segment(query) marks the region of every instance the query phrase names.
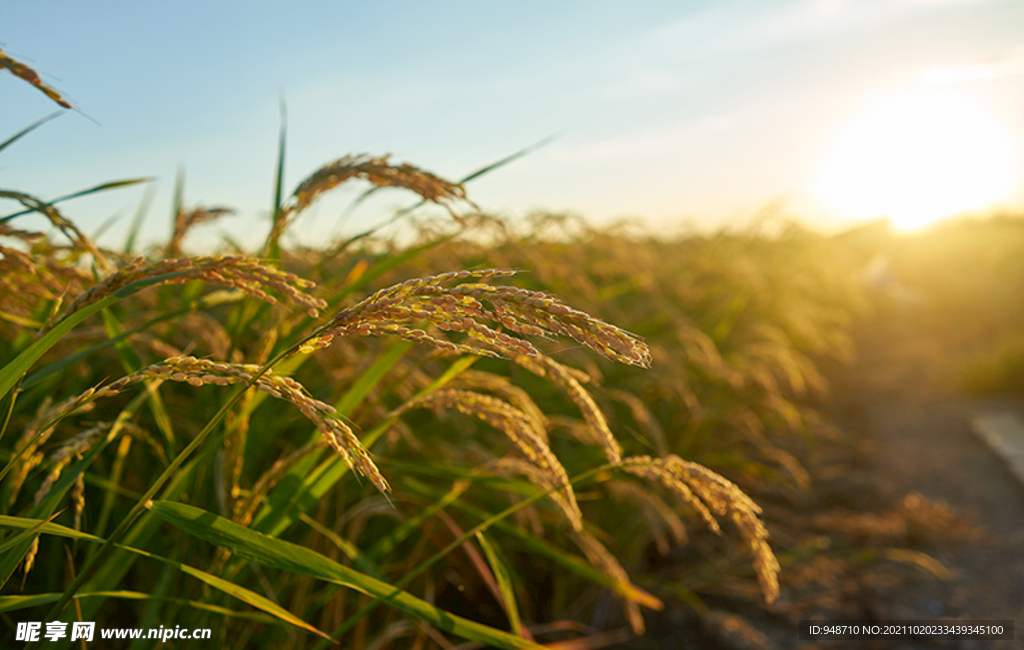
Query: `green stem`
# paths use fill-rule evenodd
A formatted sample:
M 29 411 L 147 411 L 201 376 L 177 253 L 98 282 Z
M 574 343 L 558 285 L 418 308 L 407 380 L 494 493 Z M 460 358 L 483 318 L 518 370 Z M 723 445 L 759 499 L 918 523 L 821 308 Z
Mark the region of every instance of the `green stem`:
M 12 390 L 9 405 L 2 426 L 0 426 L 0 438 L 1 440 L 6 431 L 11 419 L 13 412 L 18 391 L 16 390 Z

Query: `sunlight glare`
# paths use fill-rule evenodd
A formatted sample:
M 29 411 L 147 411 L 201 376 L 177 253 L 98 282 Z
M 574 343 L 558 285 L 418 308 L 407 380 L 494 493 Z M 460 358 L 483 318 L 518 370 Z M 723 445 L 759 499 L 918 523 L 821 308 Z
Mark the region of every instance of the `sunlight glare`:
M 871 105 L 843 131 L 824 161 L 813 189 L 816 198 L 846 218 L 888 217 L 898 230 L 916 230 L 946 216 L 991 207 L 1008 196 L 1015 180 L 1016 152 L 1013 139 L 991 111 L 980 102 L 961 94 L 917 91 L 889 96 Z

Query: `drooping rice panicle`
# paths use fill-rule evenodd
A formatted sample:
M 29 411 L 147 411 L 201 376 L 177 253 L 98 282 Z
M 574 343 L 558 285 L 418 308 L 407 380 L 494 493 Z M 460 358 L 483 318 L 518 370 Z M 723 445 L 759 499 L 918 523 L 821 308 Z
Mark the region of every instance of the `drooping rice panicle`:
M 15 444 L 14 451 L 23 455 L 20 462 L 12 469 L 9 487 L 9 505 L 13 504 L 30 471 L 42 463 L 44 455 L 39 451 L 55 432 L 55 422 L 74 413 L 89 411 L 94 407 L 90 402 L 94 390 L 90 389 L 81 394 L 64 400 L 54 405 L 50 397 L 45 398 L 39 409 Z
M 321 332 L 304 346 L 305 353 L 327 346 L 337 336 L 393 334 L 413 341 L 429 343 L 441 348 L 489 356 L 512 358 L 519 356 L 538 356 L 539 352 L 527 341 L 493 329 L 488 322 L 518 333 L 542 337 L 567 336 L 613 360 L 633 365 L 647 366 L 651 360 L 647 346 L 634 335 L 568 306 L 547 294 L 506 286 L 496 286 L 479 282 L 459 284 L 447 288 L 445 284 L 469 278 L 482 280 L 513 275 L 513 270 L 488 269 L 480 271 L 462 271 L 409 280 L 379 291 L 355 305 L 339 312 Z M 424 330 L 410 327 L 410 323 L 427 323 L 441 330 L 464 333 L 480 345 L 468 345 L 437 338 Z
M 558 487 L 553 481 L 552 474 L 529 461 L 519 457 L 506 456 L 487 464 L 486 469 L 492 471 L 501 476 L 522 476 L 547 490 Z M 581 525 L 581 514 L 577 504 L 566 498 L 564 494 L 559 491 L 554 491 L 549 496 L 575 530 Z
M 101 270 L 108 273 L 113 271 L 114 267 L 105 254 L 71 221 L 63 216 L 59 210 L 49 203 L 31 195 L 22 192 L 0 189 L 0 198 L 6 198 L 19 202 L 30 211 L 40 213 L 49 220 L 52 225 L 58 229 L 81 251 L 92 255 Z
M 31 545 L 23 560 L 22 567 L 23 573 L 27 575 L 33 567 L 38 553 L 40 536 L 36 536 L 32 541 Z
M 402 188 L 416 193 L 425 200 L 445 206 L 453 200 L 468 200 L 461 184 L 451 182 L 407 163 L 396 165 L 389 163 L 389 155 L 374 157 L 363 154 L 346 156 L 320 167 L 300 183 L 288 201 L 282 207 L 281 213 L 275 221 L 268 239 L 273 242 L 278 240 L 293 217 L 304 210 L 325 193 L 352 179 L 364 179 L 379 188 L 386 187 Z
M 2 322 L 36 330 L 42 325 L 37 321 L 40 305 L 49 302 L 57 307 L 66 293 L 79 291 L 93 280 L 91 276 L 75 266 L 65 263 L 44 251 L 36 250 L 44 246 L 31 246 L 27 252 L 14 247 L 0 246 L 0 295 L 4 296 L 0 309 L 3 315 Z
M 171 238 L 166 246 L 166 253 L 168 257 L 176 257 L 181 255 L 181 247 L 183 240 L 189 229 L 196 225 L 214 220 L 234 213 L 233 209 L 219 206 L 210 208 L 199 207 L 189 210 L 179 209 L 175 217 L 175 222 Z
M 473 390 L 486 391 L 511 404 L 521 411 L 526 417 L 530 419 L 535 431 L 546 441 L 548 424 L 547 417 L 531 398 L 528 392 L 512 383 L 507 377 L 485 371 L 468 370 L 459 375 L 452 383 L 453 387 L 465 388 Z
M 14 228 L 5 222 L 0 222 L 0 237 L 9 237 L 19 239 L 26 243 L 30 243 L 38 241 L 45 238 L 45 234 L 40 232 L 26 230 Z
M 621 469 L 637 476 L 659 483 L 680 497 L 700 514 L 706 525 L 717 534 L 721 532 L 714 515 L 727 517 L 734 522 L 748 547 L 765 600 L 770 603 L 777 599 L 779 565 L 767 542 L 768 534 L 760 517 L 761 509 L 733 483 L 704 466 L 671 455 L 663 458 L 653 458 L 649 456 L 637 456 L 624 459 L 620 465 Z
M 6 69 L 15 76 L 27 82 L 35 87 L 46 95 L 50 99 L 65 109 L 70 109 L 74 107 L 57 91 L 42 81 L 37 71 L 25 64 L 20 62 L 3 52 L 2 48 L 0 48 L 0 68 Z
M 110 423 L 100 422 L 77 434 L 63 443 L 50 457 L 50 463 L 49 472 L 34 497 L 34 503 L 38 504 L 47 494 L 59 478 L 63 470 L 73 459 L 93 446 L 110 428 Z M 73 498 L 73 503 L 77 509 L 78 505 Z
M 281 376 L 268 371 L 256 380 L 254 387 L 277 398 L 291 402 L 303 415 L 313 423 L 324 438 L 342 457 L 348 465 L 370 480 L 379 491 L 388 492 L 390 488 L 354 432 L 336 413 L 333 407 L 312 397 L 304 386 L 289 377 Z M 209 384 L 224 386 L 250 381 L 261 369 L 259 365 L 218 362 L 187 356 L 178 356 L 150 365 L 89 393 L 89 397 L 112 397 L 134 384 L 150 379 L 159 379 L 185 383 L 197 387 Z
M 79 474 L 76 478 L 70 495 L 73 506 L 73 528 L 76 530 L 81 530 L 81 524 L 82 518 L 86 504 L 85 497 L 85 491 L 84 474 Z
M 251 296 L 270 303 L 276 303 L 276 298 L 269 294 L 267 290 L 276 292 L 305 307 L 311 317 L 316 317 L 321 309 L 326 308 L 326 302 L 309 294 L 309 290 L 315 287 L 314 283 L 265 264 L 256 259 L 239 256 L 220 256 L 171 259 L 149 262 L 144 257 L 138 257 L 126 266 L 109 275 L 92 288 L 77 297 L 69 306 L 66 313 L 71 313 L 101 299 L 134 282 L 168 274 L 177 274 L 172 277 L 163 279 L 160 284 L 174 284 L 200 280 L 240 290 Z
M 580 410 L 585 420 L 595 433 L 610 463 L 618 463 L 622 457 L 622 449 L 609 427 L 604 415 L 591 396 L 567 367 L 544 355 L 533 357 L 519 357 L 515 360 L 519 365 L 540 376 L 548 378 L 563 388 Z
M 321 167 L 299 184 L 292 196 L 290 208 L 296 212 L 305 209 L 321 195 L 353 177 L 361 178 L 378 187 L 397 187 L 411 190 L 428 201 L 439 202 L 466 198 L 465 189 L 459 184 L 450 182 L 410 164 L 393 165 L 389 161 L 389 155 L 374 158 L 366 154 L 346 156 Z
M 463 413 L 477 417 L 505 435 L 527 459 L 531 463 L 549 475 L 550 486 L 563 485 L 562 494 L 570 506 L 572 514 L 570 521 L 575 529 L 582 528 L 582 517 L 565 469 L 549 447 L 545 438 L 536 431 L 529 417 L 508 403 L 492 396 L 459 389 L 444 389 L 431 392 L 407 403 L 399 410 L 399 414 L 412 408 L 423 407 L 453 408 Z

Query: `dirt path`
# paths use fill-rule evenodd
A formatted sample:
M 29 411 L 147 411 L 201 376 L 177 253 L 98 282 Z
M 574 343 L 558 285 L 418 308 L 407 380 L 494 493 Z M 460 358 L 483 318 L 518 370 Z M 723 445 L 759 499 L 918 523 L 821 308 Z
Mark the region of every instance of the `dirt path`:
M 950 535 L 937 534 L 910 541 L 950 570 L 952 575 L 945 581 L 915 579 L 902 586 L 890 612 L 876 611 L 877 617 L 910 618 L 954 617 L 964 619 L 1015 619 L 1017 641 L 934 645 L 881 645 L 876 647 L 1024 647 L 1024 487 L 1015 479 L 1009 469 L 971 430 L 971 419 L 989 411 L 1012 412 L 1024 420 L 1024 399 L 968 399 L 958 393 L 953 384 L 954 368 L 945 351 L 910 323 L 893 320 L 863 328 L 858 343 L 858 361 L 850 371 L 834 378 L 840 426 L 851 435 L 863 434 L 866 456 L 863 470 L 878 506 L 895 505 L 909 492 L 949 504 L 963 523 L 977 527 L 973 535 L 950 527 Z

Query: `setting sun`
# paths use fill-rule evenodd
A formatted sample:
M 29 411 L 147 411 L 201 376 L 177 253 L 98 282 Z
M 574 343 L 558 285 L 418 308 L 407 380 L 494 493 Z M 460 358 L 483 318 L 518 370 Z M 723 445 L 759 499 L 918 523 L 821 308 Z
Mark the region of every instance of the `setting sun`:
M 1015 178 L 1016 146 L 1010 134 L 984 104 L 968 96 L 944 92 L 914 92 L 889 96 L 870 105 L 843 130 L 825 159 L 813 189 L 817 198 L 844 217 L 888 217 L 899 230 L 911 230 L 923 227 L 938 219 L 963 212 L 993 207 L 1011 192 Z

